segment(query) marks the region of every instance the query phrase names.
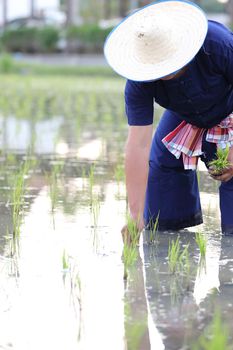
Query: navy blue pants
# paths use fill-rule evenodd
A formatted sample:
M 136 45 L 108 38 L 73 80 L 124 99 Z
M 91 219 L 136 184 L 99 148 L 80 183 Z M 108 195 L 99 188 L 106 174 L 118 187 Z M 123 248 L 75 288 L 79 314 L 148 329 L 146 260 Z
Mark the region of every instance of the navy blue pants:
M 166 110 L 161 119 L 154 136 L 152 144 L 149 161 L 149 173 L 144 212 L 145 224 L 152 227 L 158 216 L 158 230 L 176 230 L 196 225 L 202 223 L 202 214 L 199 193 L 196 171 L 190 170 L 184 170 L 182 158 L 178 159 L 168 151 L 161 141 L 168 133 L 175 129 L 182 120 L 169 110 Z M 222 183 L 219 188 L 222 232 L 226 234 L 233 234 L 233 178 L 230 181 Z M 203 154 L 201 158 L 207 166 L 209 161 L 215 158 L 216 152 L 216 145 L 205 141 L 205 136 L 204 134 L 202 148 Z

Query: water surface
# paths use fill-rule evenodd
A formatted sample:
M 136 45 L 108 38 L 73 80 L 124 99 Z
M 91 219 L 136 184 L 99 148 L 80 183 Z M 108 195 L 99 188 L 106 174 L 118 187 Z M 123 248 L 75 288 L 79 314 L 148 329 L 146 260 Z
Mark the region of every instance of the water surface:
M 1 214 L 0 231 L 0 327 L 0 348 L 20 350 L 53 349 L 111 349 L 115 350 L 132 349 L 191 349 L 211 322 L 216 309 L 220 308 L 223 321 L 231 330 L 233 322 L 232 303 L 233 270 L 232 239 L 221 236 L 220 231 L 217 185 L 208 175 L 204 168 L 200 167 L 200 188 L 205 224 L 178 232 L 158 232 L 153 245 L 148 240 L 148 231 L 141 236 L 138 262 L 130 269 L 127 281 L 123 281 L 122 244 L 120 231 L 125 222 L 127 207 L 125 188 L 122 169 L 124 148 L 127 132 L 122 95 L 123 81 L 100 82 L 85 80 L 76 84 L 69 84 L 69 89 L 58 87 L 60 83 L 49 83 L 55 90 L 50 90 L 50 100 L 43 81 L 30 82 L 20 90 L 30 107 L 19 113 L 19 105 L 16 98 L 16 106 L 2 104 L 0 141 L 1 148 L 0 169 L 0 210 Z M 30 166 L 25 177 L 25 190 L 22 196 L 20 236 L 15 246 L 12 241 L 13 229 L 12 213 L 14 206 L 13 195 L 20 167 L 30 157 Z M 168 267 L 168 243 L 179 237 L 183 249 L 188 244 L 190 267 L 189 275 L 171 274 Z M 196 230 L 203 232 L 207 239 L 207 249 L 206 258 L 201 260 L 195 237 Z M 3 83 L 8 94 L 13 93 L 16 83 L 10 80 Z M 41 106 L 32 119 L 30 112 L 32 102 Z M 162 111 L 157 109 L 156 119 Z

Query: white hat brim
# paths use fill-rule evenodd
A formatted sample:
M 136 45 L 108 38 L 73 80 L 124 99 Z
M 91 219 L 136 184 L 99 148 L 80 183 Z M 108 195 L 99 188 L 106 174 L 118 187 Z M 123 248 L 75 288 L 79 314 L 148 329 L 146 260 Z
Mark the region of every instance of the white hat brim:
M 197 53 L 201 47 L 205 39 L 208 28 L 208 21 L 203 11 L 196 5 L 187 1 L 177 0 L 162 0 L 144 7 L 125 18 L 109 35 L 106 40 L 104 48 L 104 53 L 107 61 L 112 68 L 120 75 L 128 79 L 136 81 L 150 81 L 159 79 L 175 72 L 189 63 Z M 169 21 L 171 20 L 173 24 L 173 29 L 172 31 L 175 36 L 173 54 L 167 58 L 155 63 L 146 63 L 141 61 L 135 52 L 134 46 L 132 42 L 132 35 L 135 27 L 135 23 L 139 23 L 141 18 L 147 16 L 153 19 L 162 15 Z

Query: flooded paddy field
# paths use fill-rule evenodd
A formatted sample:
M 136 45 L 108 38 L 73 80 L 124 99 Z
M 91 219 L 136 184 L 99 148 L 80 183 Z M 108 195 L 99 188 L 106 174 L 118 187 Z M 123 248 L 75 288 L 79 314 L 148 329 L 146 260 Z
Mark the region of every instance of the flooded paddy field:
M 0 276 L 0 349 L 31 350 L 48 349 L 69 350 L 80 349 L 143 350 L 214 349 L 219 350 L 232 349 L 233 307 L 233 238 L 221 236 L 218 203 L 218 187 L 201 165 L 198 173 L 204 219 L 203 225 L 177 232 L 142 232 L 139 246 L 132 252 L 125 252 L 120 232 L 127 219 L 127 204 L 124 180 L 123 162 L 124 146 L 127 134 L 127 123 L 124 114 L 123 93 L 124 81 L 120 79 L 90 77 L 74 78 L 38 78 L 8 76 L 1 79 L 0 110 Z M 163 112 L 157 107 L 156 120 Z

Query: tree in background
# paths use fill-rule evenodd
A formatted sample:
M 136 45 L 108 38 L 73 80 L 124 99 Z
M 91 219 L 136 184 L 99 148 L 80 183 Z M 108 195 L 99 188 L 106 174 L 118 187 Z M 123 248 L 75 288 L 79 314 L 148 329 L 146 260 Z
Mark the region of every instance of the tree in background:
M 229 14 L 230 18 L 230 23 L 233 24 L 233 0 L 228 0 L 228 3 L 226 5 L 226 9 Z
M 110 19 L 111 17 L 112 10 L 111 5 L 111 1 L 107 0 L 103 0 L 103 18 L 106 19 Z
M 109 19 L 128 16 L 127 15 L 131 12 L 137 9 L 152 3 L 152 0 L 98 0 L 100 1 L 92 0 L 60 0 L 61 5 L 61 9 L 66 12 L 67 16 L 67 25 L 73 24 L 92 23 L 98 23 L 102 19 Z M 224 6 L 233 18 L 233 0 L 195 0 L 191 0 L 201 6 L 205 10 L 209 12 L 215 12 L 215 13 L 224 11 Z M 228 5 L 223 4 L 224 1 L 226 2 L 228 1 Z M 33 2 L 36 0 L 31 0 L 29 1 Z
M 66 21 L 67 25 L 77 25 L 81 23 L 82 21 L 80 16 L 81 0 L 66 0 L 65 3 L 65 9 L 66 15 L 67 20 Z
M 35 0 L 30 0 L 30 16 L 32 19 L 35 15 Z
M 8 0 L 2 0 L 2 4 L 3 8 L 2 10 L 3 14 L 3 28 L 4 28 L 7 22 L 8 13 L 7 8 L 8 10 Z
M 119 16 L 121 17 L 125 17 L 127 14 L 129 10 L 129 1 L 127 0 L 119 0 Z

